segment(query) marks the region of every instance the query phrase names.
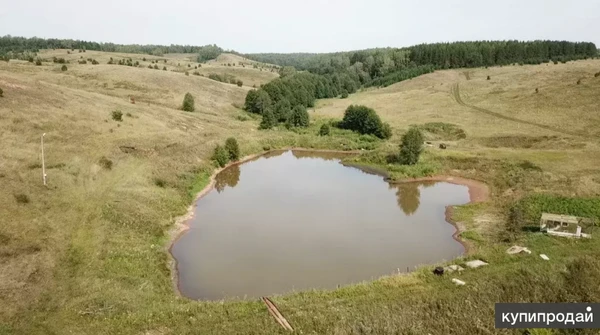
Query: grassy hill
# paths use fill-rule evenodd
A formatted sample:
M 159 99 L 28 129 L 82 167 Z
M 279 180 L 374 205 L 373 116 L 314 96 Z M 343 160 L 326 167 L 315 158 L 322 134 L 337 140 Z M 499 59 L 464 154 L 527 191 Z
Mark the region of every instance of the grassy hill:
M 304 334 L 451 334 L 516 333 L 493 329 L 493 303 L 500 301 L 560 301 L 582 296 L 576 289 L 586 290 L 590 301 L 599 301 L 598 290 L 585 279 L 576 288 L 566 288 L 573 279 L 562 272 L 578 255 L 598 256 L 598 240 L 571 241 L 534 234 L 520 234 L 515 242 L 502 242 L 507 204 L 531 192 L 550 192 L 572 196 L 596 196 L 600 195 L 598 93 L 600 89 L 600 59 L 566 63 L 449 70 L 439 71 L 381 89 L 367 89 L 344 99 L 321 99 L 311 113 L 312 125 L 307 131 L 257 130 L 259 120 L 235 107 L 241 106 L 249 88 L 277 77 L 275 73 L 250 66 L 222 66 L 226 62 L 245 62 L 236 55 L 225 55 L 196 69 L 203 74 L 222 71 L 245 81 L 242 87 L 194 75 L 195 57 L 189 54 L 169 54 L 162 57 L 92 51 L 68 54 L 66 50 L 47 50 L 38 55 L 49 61 L 40 66 L 21 61 L 0 62 L 0 84 L 5 96 L 0 98 L 0 218 L 0 334 L 241 334 L 284 334 L 259 301 L 194 302 L 174 294 L 167 248 L 175 216 L 182 215 L 215 167 L 210 159 L 214 146 L 232 135 L 239 139 L 243 156 L 270 148 L 294 146 L 335 149 L 358 149 L 364 144 L 359 136 L 343 134 L 327 138 L 316 136 L 319 126 L 333 117 L 339 118 L 350 103 L 372 106 L 395 130 L 391 141 L 369 144 L 375 150 L 362 156 L 367 163 L 378 164 L 380 156 L 397 151 L 401 135 L 412 124 L 422 127 L 433 144 L 448 143 L 448 150 L 428 147 L 422 159 L 434 172 L 484 180 L 491 186 L 492 202 L 455 207 L 455 218 L 464 229 L 463 236 L 471 246 L 471 252 L 458 262 L 477 257 L 489 261 L 491 266 L 461 276 L 469 285 L 457 288 L 447 280 L 432 277 L 427 268 L 408 275 L 398 275 L 335 290 L 297 293 L 273 298 L 292 326 Z M 514 259 L 503 252 L 514 243 L 548 254 L 552 261 L 544 264 L 536 255 Z M 40 136 L 46 132 L 45 141 L 48 187 L 41 185 Z M 186 92 L 195 96 L 196 112 L 190 113 L 179 110 Z M 140 67 L 107 64 L 110 58 L 138 60 Z M 53 56 L 69 60 L 67 72 L 51 60 Z M 98 65 L 76 63 L 81 56 L 98 60 Z M 576 263 L 600 275 L 596 263 Z M 123 122 L 113 120 L 111 113 L 116 110 L 123 112 Z M 463 130 L 467 137 L 458 136 L 447 123 Z M 160 70 L 147 68 L 156 60 Z M 400 178 L 407 171 L 395 171 Z

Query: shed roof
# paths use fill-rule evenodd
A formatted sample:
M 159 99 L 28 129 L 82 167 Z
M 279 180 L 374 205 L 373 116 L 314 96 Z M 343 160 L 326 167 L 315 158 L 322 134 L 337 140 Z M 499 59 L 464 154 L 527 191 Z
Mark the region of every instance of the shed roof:
M 563 215 L 547 213 L 542 213 L 542 215 L 541 220 L 546 221 L 556 221 L 568 223 L 572 223 L 576 224 L 579 223 L 580 219 L 579 217 L 567 215 Z

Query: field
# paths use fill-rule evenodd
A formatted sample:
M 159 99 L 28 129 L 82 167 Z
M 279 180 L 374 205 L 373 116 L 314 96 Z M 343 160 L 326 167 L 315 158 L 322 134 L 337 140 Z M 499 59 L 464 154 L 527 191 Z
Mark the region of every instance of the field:
M 564 269 L 586 269 L 600 275 L 598 264 L 590 261 L 568 265 L 578 256 L 599 256 L 599 240 L 570 241 L 534 233 L 520 233 L 515 242 L 503 242 L 499 236 L 503 231 L 507 205 L 530 192 L 549 192 L 570 196 L 598 196 L 600 192 L 600 117 L 597 112 L 600 87 L 600 60 L 550 64 L 439 71 L 384 88 L 363 90 L 345 99 L 322 99 L 310 113 L 314 123 L 307 131 L 257 130 L 259 119 L 239 109 L 248 90 L 277 77 L 275 73 L 249 65 L 232 67 L 221 64 L 244 60 L 228 54 L 197 69 L 201 74 L 228 73 L 244 81 L 242 88 L 193 74 L 195 56 L 182 54 L 164 56 L 47 50 L 39 55 L 50 60 L 41 66 L 22 61 L 0 62 L 0 85 L 5 95 L 0 100 L 0 218 L 0 334 L 284 334 L 260 301 L 194 302 L 174 294 L 168 253 L 169 235 L 176 217 L 184 214 L 196 192 L 203 188 L 215 167 L 210 159 L 214 146 L 235 135 L 245 156 L 267 148 L 298 147 L 330 149 L 375 149 L 360 160 L 387 168 L 398 178 L 417 172 L 385 164 L 380 157 L 396 151 L 402 135 L 410 125 L 425 125 L 430 143 L 422 159 L 433 173 L 454 175 L 486 181 L 492 190 L 491 202 L 455 207 L 455 217 L 466 230 L 462 235 L 472 246 L 472 253 L 457 262 L 477 257 L 491 263 L 487 268 L 469 271 L 460 277 L 469 284 L 463 288 L 429 274 L 430 267 L 332 291 L 301 292 L 272 298 L 293 327 L 304 334 L 521 334 L 493 329 L 493 302 L 524 301 L 600 300 L 594 276 L 582 270 L 576 287 Z M 339 130 L 327 138 L 316 136 L 319 125 L 332 118 L 340 118 L 349 104 L 364 104 L 375 109 L 395 130 L 390 141 L 376 142 Z M 551 257 L 548 263 L 535 256 L 507 256 L 503 250 L 516 243 Z M 44 135 L 48 187 L 42 186 L 40 135 Z M 183 96 L 189 91 L 195 98 L 196 112 L 180 111 Z M 141 67 L 107 64 L 110 58 L 139 60 Z M 71 61 L 66 72 L 50 59 L 59 56 Z M 452 123 L 464 131 L 464 138 L 440 124 Z M 100 64 L 76 64 L 80 57 L 96 59 Z M 115 109 L 124 113 L 122 122 L 111 119 Z M 157 59 L 159 70 L 147 68 Z M 437 148 L 442 142 L 449 146 L 445 151 Z

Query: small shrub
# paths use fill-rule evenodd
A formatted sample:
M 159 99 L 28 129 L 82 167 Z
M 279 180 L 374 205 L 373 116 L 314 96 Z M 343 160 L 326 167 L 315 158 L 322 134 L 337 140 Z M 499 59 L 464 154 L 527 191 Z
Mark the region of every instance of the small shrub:
M 182 109 L 185 111 L 192 112 L 195 110 L 194 102 L 194 98 L 189 92 L 187 93 L 186 93 L 184 97 Z
M 152 65 L 148 65 L 148 68 L 151 69 L 153 68 Z
M 413 165 L 417 163 L 422 152 L 423 136 L 420 130 L 415 127 L 411 127 L 407 133 L 402 136 L 402 140 L 400 152 L 399 157 L 400 163 L 406 165 Z
M 120 122 L 122 121 L 122 117 L 123 113 L 119 110 L 114 110 L 116 111 L 112 111 L 111 116 L 112 114 L 112 119 L 116 121 Z
M 594 74 L 594 77 L 599 77 L 600 76 L 600 72 L 598 72 Z
M 132 114 L 129 112 L 127 112 L 126 115 L 128 117 L 132 117 Z
M 522 210 L 518 207 L 514 206 L 509 209 L 509 213 L 505 228 L 505 235 L 503 240 L 507 242 L 513 242 L 517 237 L 519 233 L 524 226 L 524 218 Z
M 22 204 L 26 204 L 30 202 L 30 198 L 25 194 L 20 193 L 18 194 L 14 194 L 15 199 L 17 202 L 18 203 Z
M 487 80 L 491 80 L 491 78 L 488 74 L 487 79 Z
M 323 124 L 320 129 L 319 131 L 319 135 L 322 136 L 328 136 L 330 133 L 330 126 L 327 124 Z
M 580 78 L 577 82 L 577 85 L 580 85 L 581 84 L 581 80 Z
M 241 80 L 237 80 L 236 84 L 237 84 L 238 87 L 242 87 L 243 86 L 243 82 Z
M 557 60 L 553 60 L 553 62 L 556 66 L 559 62 Z
M 214 150 L 214 152 L 212 158 L 220 167 L 224 167 L 229 161 L 229 154 L 226 149 L 222 146 L 221 145 L 217 145 Z
M 186 76 L 189 76 L 189 72 L 187 70 L 185 73 Z
M 192 66 L 189 64 L 186 66 L 189 68 Z
M 87 64 L 87 61 L 85 60 L 81 60 L 77 62 L 80 64 Z
M 164 63 L 168 63 L 167 62 L 166 58 L 165 60 L 163 60 Z
M 167 71 L 167 70 L 166 66 L 163 66 L 163 71 Z
M 62 71 L 67 71 L 67 66 L 66 65 L 62 65 L 61 70 Z
M 239 145 L 236 139 L 232 137 L 231 137 L 226 140 L 225 144 L 225 148 L 227 151 L 229 155 L 229 159 L 232 161 L 237 161 L 240 157 L 240 152 Z
M 28 62 L 33 63 L 34 62 L 34 58 L 30 56 L 28 59 Z
M 146 61 L 146 59 L 147 58 L 143 57 L 143 61 Z M 112 58 L 111 57 L 111 59 L 112 59 Z
M 37 59 L 35 63 L 36 66 L 41 66 L 42 64 L 41 60 L 39 59 Z
M 103 156 L 99 159 L 98 163 L 101 167 L 107 170 L 111 170 L 113 165 L 113 161 L 104 156 Z
M 158 65 L 155 64 L 153 68 L 158 70 L 159 69 Z
M 341 98 L 343 99 L 348 98 L 349 94 L 347 90 L 342 90 L 341 94 Z
M 164 179 L 160 178 L 154 178 L 154 180 L 153 180 L 155 185 L 161 188 L 164 188 L 166 185 L 166 181 Z
M 3 97 L 3 91 L 0 87 L 0 97 Z
M 539 89 L 537 87 L 535 90 L 535 93 L 539 93 Z

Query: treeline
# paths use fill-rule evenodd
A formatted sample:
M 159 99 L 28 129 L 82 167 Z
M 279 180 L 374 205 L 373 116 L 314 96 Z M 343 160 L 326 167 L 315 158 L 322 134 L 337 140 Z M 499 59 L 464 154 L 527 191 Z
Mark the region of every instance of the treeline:
M 320 54 L 297 53 L 291 54 L 249 54 L 243 56 L 256 61 L 265 62 L 283 66 L 291 66 L 299 70 L 303 70 L 320 75 L 346 74 L 354 80 L 358 86 L 384 86 L 439 69 L 501 65 L 516 63 L 538 64 L 550 61 L 566 61 L 594 57 L 598 55 L 596 47 L 593 43 L 558 41 L 534 41 L 530 42 L 508 41 L 480 41 L 476 42 L 463 42 L 428 44 L 423 44 L 401 49 L 394 48 L 374 49 L 336 53 Z
M 167 53 L 198 53 L 198 61 L 201 62 L 215 58 L 223 52 L 223 49 L 215 45 L 198 46 L 182 45 L 171 45 L 167 46 L 161 45 L 144 45 L 132 44 L 128 45 L 109 43 L 102 43 L 87 41 L 67 39 L 52 39 L 15 37 L 8 35 L 0 37 L 0 56 L 4 56 L 10 53 L 15 55 L 30 52 L 37 52 L 41 49 L 72 49 L 93 50 L 109 52 L 116 52 L 146 54 L 161 56 Z
M 298 72 L 274 80 L 261 86 L 259 90 L 268 94 L 270 102 L 274 105 L 282 101 L 284 101 L 291 106 L 301 105 L 305 107 L 313 107 L 316 99 L 336 97 L 344 92 L 352 93 L 356 91 L 359 87 L 354 79 L 346 73 L 338 73 L 331 75 L 321 75 L 305 72 Z M 261 108 L 250 111 L 262 114 Z
M 431 65 L 441 68 L 479 67 L 484 66 L 505 65 L 517 63 L 536 64 L 553 61 L 584 59 L 597 56 L 597 51 L 595 43 L 558 41 L 534 41 L 530 42 L 510 41 L 485 41 L 481 42 L 465 42 L 426 44 L 410 47 L 410 61 L 420 65 Z

